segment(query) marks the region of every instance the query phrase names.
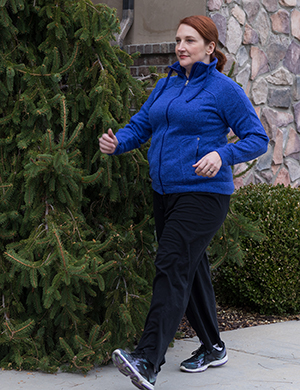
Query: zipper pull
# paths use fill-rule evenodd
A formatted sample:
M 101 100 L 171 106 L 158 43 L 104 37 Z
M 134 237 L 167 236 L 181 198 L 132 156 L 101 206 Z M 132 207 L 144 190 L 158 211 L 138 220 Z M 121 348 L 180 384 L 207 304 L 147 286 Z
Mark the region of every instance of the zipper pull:
M 189 82 L 189 80 L 188 78 L 185 84 L 186 87 Z

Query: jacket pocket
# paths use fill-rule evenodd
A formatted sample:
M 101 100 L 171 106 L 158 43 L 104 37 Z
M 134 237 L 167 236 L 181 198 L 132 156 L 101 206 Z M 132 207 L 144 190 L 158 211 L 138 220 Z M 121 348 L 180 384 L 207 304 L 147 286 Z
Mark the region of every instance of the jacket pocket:
M 190 176 L 197 176 L 195 172 L 194 164 L 199 160 L 201 152 L 201 138 L 198 134 L 198 136 L 190 137 L 188 139 L 184 139 L 181 144 L 180 151 L 180 162 L 182 174 L 183 182 L 189 181 Z

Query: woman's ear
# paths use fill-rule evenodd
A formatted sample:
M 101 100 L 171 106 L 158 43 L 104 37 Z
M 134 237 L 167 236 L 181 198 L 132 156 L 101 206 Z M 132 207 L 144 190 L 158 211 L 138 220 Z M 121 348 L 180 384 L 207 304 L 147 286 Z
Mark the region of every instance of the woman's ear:
M 207 45 L 206 54 L 209 55 L 210 55 L 214 52 L 216 44 L 215 46 L 215 42 L 211 41 L 213 42 L 211 42 Z

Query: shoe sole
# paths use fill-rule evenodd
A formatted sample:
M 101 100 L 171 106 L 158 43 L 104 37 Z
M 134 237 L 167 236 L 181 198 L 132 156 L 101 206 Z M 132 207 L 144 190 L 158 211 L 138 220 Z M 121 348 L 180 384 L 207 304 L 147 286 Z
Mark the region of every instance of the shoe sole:
M 219 360 L 216 360 L 212 362 L 208 363 L 208 364 L 196 369 L 189 369 L 181 365 L 180 368 L 181 371 L 194 373 L 197 372 L 202 372 L 206 370 L 211 366 L 212 367 L 217 367 L 225 364 L 228 360 L 228 356 L 226 355 L 225 357 Z
M 154 390 L 154 386 L 147 381 L 129 362 L 125 359 L 120 350 L 115 350 L 112 355 L 112 359 L 114 364 L 123 375 L 128 376 L 129 376 L 133 384 L 134 385 L 141 390 Z

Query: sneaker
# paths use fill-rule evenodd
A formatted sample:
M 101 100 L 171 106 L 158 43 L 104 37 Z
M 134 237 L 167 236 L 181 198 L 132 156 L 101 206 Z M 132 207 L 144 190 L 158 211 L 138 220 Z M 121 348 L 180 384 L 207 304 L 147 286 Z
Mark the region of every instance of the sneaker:
M 221 351 L 214 348 L 211 352 L 207 350 L 203 344 L 197 350 L 192 353 L 192 357 L 182 362 L 180 366 L 180 370 L 187 372 L 201 372 L 206 370 L 210 366 L 217 367 L 215 366 L 220 366 L 224 364 L 228 361 L 228 357 L 226 351 L 225 344 L 223 343 Z
M 129 376 L 132 382 L 135 386 L 141 390 L 154 390 L 154 386 L 156 381 L 157 373 L 155 373 L 153 365 L 142 355 L 133 352 L 129 353 L 121 349 L 117 349 L 112 353 L 112 358 L 114 365 L 118 368 L 120 372 L 126 376 Z

